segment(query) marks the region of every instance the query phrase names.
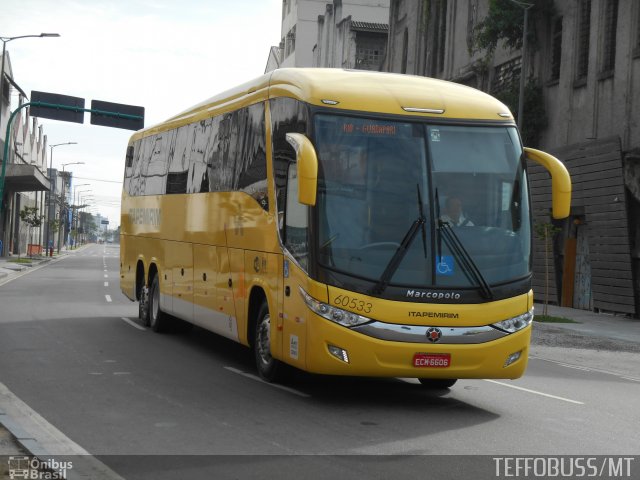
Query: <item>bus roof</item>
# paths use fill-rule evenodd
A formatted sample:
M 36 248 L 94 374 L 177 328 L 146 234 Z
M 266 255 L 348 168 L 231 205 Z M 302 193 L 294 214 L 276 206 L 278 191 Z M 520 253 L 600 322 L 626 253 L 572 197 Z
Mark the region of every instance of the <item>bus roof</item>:
M 514 122 L 513 116 L 506 106 L 493 97 L 476 89 L 455 83 L 421 76 L 368 71 L 325 68 L 286 68 L 275 70 L 251 81 L 206 100 L 159 124 L 136 133 L 132 140 L 248 105 L 271 98 L 282 97 L 292 97 L 310 104 L 338 109 L 387 114 L 399 114 L 419 117 Z
M 409 114 L 413 115 L 456 119 L 505 120 L 513 122 L 513 118 L 508 108 L 496 99 L 478 90 L 456 83 L 421 76 L 357 70 L 307 68 L 274 70 L 270 82 L 270 97 L 293 95 L 299 99 L 315 105 L 327 106 L 327 102 L 338 102 L 335 107 L 341 109 L 393 114 Z

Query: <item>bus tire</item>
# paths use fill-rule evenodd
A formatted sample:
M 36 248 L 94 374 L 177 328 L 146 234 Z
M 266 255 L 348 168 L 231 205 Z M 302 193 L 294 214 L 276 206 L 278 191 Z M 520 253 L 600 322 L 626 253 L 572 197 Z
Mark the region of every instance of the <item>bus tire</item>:
M 141 290 L 139 302 L 139 308 L 138 317 L 142 322 L 144 326 L 149 326 L 150 322 L 150 318 L 149 314 L 150 310 L 149 305 L 149 299 L 150 297 L 149 292 L 149 288 L 145 285 L 143 285 Z
M 158 276 L 154 275 L 149 293 L 149 324 L 152 330 L 159 333 L 165 331 L 169 322 L 169 318 L 167 314 L 160 309 L 160 292 Z
M 425 387 L 432 389 L 447 389 L 452 387 L 457 381 L 457 379 L 444 379 L 422 378 L 418 378 L 419 382 Z
M 284 366 L 281 362 L 273 358 L 271 354 L 270 343 L 271 326 L 270 321 L 270 316 L 266 300 L 260 307 L 255 325 L 255 332 L 253 346 L 254 355 L 257 369 L 260 377 L 269 382 L 274 382 L 281 379 Z

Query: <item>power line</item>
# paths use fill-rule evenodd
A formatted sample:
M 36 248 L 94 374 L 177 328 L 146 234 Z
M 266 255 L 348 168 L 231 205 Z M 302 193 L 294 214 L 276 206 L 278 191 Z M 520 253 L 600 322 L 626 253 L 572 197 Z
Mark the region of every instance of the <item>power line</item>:
M 122 181 L 117 181 L 109 180 L 99 179 L 84 177 L 77 176 L 73 175 L 75 179 L 88 180 L 101 182 L 114 183 L 122 183 Z

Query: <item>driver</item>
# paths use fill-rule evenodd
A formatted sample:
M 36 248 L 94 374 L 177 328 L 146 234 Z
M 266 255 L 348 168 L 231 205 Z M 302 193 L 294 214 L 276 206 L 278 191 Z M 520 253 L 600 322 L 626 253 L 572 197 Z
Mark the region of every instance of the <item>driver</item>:
M 470 226 L 474 226 L 474 223 L 469 220 L 463 213 L 463 205 L 461 199 L 456 196 L 451 196 L 446 199 L 444 213 L 440 218 L 442 222 L 446 222 L 455 227 Z

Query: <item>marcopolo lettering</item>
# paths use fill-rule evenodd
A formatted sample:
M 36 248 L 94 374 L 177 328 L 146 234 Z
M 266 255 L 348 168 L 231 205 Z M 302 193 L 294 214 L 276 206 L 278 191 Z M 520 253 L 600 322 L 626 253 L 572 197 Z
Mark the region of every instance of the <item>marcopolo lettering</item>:
M 160 226 L 161 209 L 157 208 L 131 208 L 129 211 L 129 215 L 132 224 L 143 225 Z
M 437 300 L 444 299 L 448 299 L 459 300 L 461 297 L 461 293 L 451 292 L 421 291 L 417 290 L 411 290 L 411 289 L 406 291 L 406 298 L 424 298 Z

